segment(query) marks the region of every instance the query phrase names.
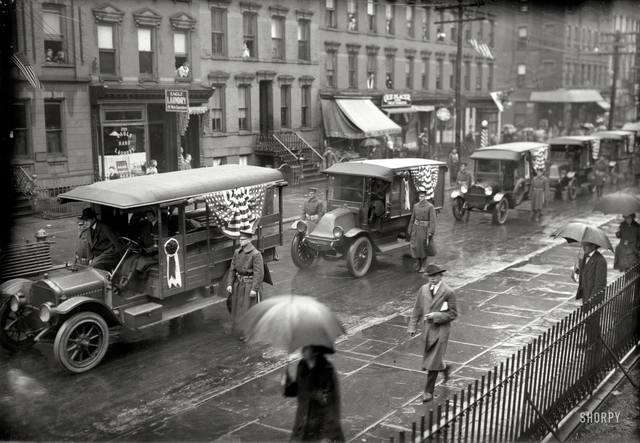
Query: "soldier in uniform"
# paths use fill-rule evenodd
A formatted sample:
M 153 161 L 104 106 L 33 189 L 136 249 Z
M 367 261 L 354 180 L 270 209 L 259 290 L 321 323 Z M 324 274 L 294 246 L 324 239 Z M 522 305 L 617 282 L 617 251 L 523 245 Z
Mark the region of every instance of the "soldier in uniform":
M 607 177 L 609 174 L 609 163 L 607 159 L 603 156 L 601 156 L 594 165 L 595 173 L 595 190 L 598 198 L 602 196 Z
M 253 232 L 248 230 L 240 231 L 240 246 L 235 250 L 227 276 L 227 291 L 230 295 L 231 333 L 236 332 L 236 328 L 239 320 L 251 307 L 261 301 L 263 279 L 264 277 L 264 267 L 262 254 L 255 248 L 251 242 Z
M 425 191 L 419 189 L 419 201 L 414 205 L 408 227 L 408 234 L 410 237 L 410 248 L 412 257 L 416 259 L 416 270 L 419 272 L 424 272 L 427 264 L 427 248 L 435 232 L 435 227 L 436 219 L 434 206 L 427 200 Z
M 469 188 L 472 183 L 472 176 L 470 172 L 466 169 L 467 163 L 465 162 L 460 163 L 460 168 L 456 180 L 457 186 L 459 187 L 463 185 Z
M 547 178 L 544 174 L 544 170 L 540 168 L 536 170 L 536 176 L 532 179 L 530 196 L 531 204 L 531 219 L 539 221 L 542 216 L 542 210 L 546 203 L 547 197 L 549 194 L 549 182 Z
M 307 221 L 311 221 L 317 223 L 324 213 L 324 206 L 322 202 L 316 196 L 317 192 L 317 188 L 313 187 L 308 188 L 309 196 L 308 200 L 304 204 L 301 219 Z

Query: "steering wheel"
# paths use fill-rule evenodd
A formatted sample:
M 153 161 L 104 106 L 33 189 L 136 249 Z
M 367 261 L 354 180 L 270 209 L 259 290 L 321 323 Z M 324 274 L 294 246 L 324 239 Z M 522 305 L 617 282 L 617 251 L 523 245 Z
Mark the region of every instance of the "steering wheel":
M 124 241 L 124 247 L 125 249 L 130 248 L 134 252 L 138 252 L 142 250 L 142 246 L 136 241 L 127 237 L 121 235 L 120 239 Z

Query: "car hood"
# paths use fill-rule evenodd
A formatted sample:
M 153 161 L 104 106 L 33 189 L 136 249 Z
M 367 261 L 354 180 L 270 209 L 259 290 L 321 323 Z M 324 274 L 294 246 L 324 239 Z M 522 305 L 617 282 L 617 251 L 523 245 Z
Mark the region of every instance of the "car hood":
M 333 229 L 338 226 L 342 228 L 346 232 L 355 226 L 355 216 L 350 208 L 337 208 L 324 214 L 309 235 L 313 237 L 333 238 Z

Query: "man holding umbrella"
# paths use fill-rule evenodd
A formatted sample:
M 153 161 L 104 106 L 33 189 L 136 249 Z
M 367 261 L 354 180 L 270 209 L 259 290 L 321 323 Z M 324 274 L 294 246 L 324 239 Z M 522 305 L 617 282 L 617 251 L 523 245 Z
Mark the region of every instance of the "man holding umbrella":
M 423 326 L 425 345 L 423 357 L 422 369 L 427 371 L 427 380 L 422 399 L 424 403 L 432 400 L 438 372 L 443 371 L 445 383 L 449 377 L 449 366 L 444 363 L 444 356 L 448 342 L 450 330 L 450 324 L 457 316 L 456 298 L 453 290 L 442 281 L 442 275 L 446 270 L 434 264 L 427 266 L 425 274 L 430 281 L 419 289 L 417 297 L 408 326 L 408 332 L 414 337 L 419 322 L 423 320 Z

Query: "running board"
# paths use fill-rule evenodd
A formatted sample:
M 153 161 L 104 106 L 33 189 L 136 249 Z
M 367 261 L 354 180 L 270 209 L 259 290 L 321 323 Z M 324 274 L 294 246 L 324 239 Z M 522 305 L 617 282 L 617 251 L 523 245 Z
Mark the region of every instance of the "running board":
M 387 253 L 392 252 L 401 248 L 407 247 L 410 243 L 404 240 L 399 239 L 395 242 L 392 242 L 383 246 L 378 246 L 380 253 Z
M 185 304 L 176 307 L 163 309 L 162 314 L 162 318 L 159 320 L 139 327 L 136 329 L 143 329 L 161 324 L 173 319 L 198 311 L 210 306 L 227 301 L 225 299 L 218 297 L 207 297 L 197 299 Z

